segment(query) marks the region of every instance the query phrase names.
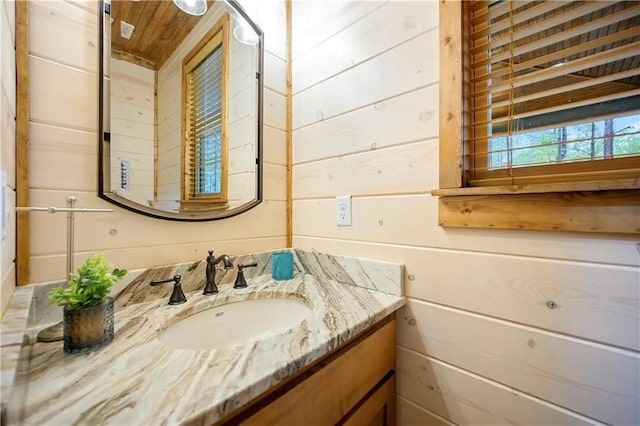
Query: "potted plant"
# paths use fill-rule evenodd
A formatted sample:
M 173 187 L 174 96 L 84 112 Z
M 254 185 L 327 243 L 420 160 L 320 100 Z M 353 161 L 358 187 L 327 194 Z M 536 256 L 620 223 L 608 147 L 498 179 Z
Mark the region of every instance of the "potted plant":
M 60 286 L 52 289 L 49 294 L 50 302 L 64 307 L 63 318 L 64 351 L 70 353 L 83 352 L 103 346 L 111 342 L 114 335 L 114 308 L 113 297 L 109 296 L 112 285 L 126 275 L 126 270 L 116 268 L 110 271 L 111 266 L 102 253 L 98 253 L 85 261 L 70 278 L 67 285 Z

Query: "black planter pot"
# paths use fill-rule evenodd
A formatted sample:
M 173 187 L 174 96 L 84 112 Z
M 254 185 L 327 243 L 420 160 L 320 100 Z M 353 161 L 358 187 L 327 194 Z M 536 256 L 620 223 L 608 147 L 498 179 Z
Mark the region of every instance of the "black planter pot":
M 107 297 L 101 305 L 93 306 L 85 308 L 73 310 L 69 310 L 65 307 L 63 311 L 64 335 L 64 351 L 68 353 L 78 353 L 85 352 L 102 347 L 112 341 L 114 336 L 114 301 L 113 297 Z

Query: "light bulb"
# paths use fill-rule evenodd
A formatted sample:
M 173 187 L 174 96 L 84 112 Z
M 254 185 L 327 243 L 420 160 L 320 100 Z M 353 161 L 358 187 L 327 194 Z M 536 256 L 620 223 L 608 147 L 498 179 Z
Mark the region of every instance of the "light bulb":
M 254 30 L 246 21 L 240 19 L 236 21 L 236 25 L 233 31 L 235 38 L 242 43 L 249 45 L 255 45 L 257 42 L 257 36 Z
M 198 16 L 204 15 L 207 11 L 208 6 L 206 0 L 173 0 L 173 3 L 180 9 L 184 12 L 191 15 Z

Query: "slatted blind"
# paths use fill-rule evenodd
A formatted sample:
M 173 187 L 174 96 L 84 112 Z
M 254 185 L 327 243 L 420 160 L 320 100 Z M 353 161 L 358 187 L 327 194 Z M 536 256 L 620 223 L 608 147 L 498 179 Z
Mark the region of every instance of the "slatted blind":
M 191 142 L 189 146 L 189 166 L 188 187 L 190 198 L 210 197 L 221 197 L 223 190 L 223 156 L 225 155 L 223 143 L 223 69 L 222 65 L 223 57 L 223 45 L 219 45 L 191 70 L 187 78 L 186 99 L 188 108 L 187 127 L 187 135 Z
M 465 153 L 467 168 L 467 179 L 471 185 L 517 183 L 520 178 L 552 176 L 575 172 L 585 174 L 595 171 L 640 170 L 640 2 L 590 1 L 501 1 L 464 2 L 467 25 L 470 114 L 470 135 Z

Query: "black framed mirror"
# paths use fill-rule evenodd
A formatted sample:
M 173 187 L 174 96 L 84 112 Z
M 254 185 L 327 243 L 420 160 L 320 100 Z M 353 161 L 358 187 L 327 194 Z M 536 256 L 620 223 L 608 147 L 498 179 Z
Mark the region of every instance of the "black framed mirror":
M 191 0 L 157 1 L 111 0 L 102 3 L 100 22 L 101 46 L 100 50 L 99 171 L 99 197 L 135 212 L 156 218 L 185 221 L 216 220 L 240 214 L 262 202 L 263 74 L 263 33 L 236 1 Z M 198 6 L 192 11 L 187 10 L 190 5 Z

